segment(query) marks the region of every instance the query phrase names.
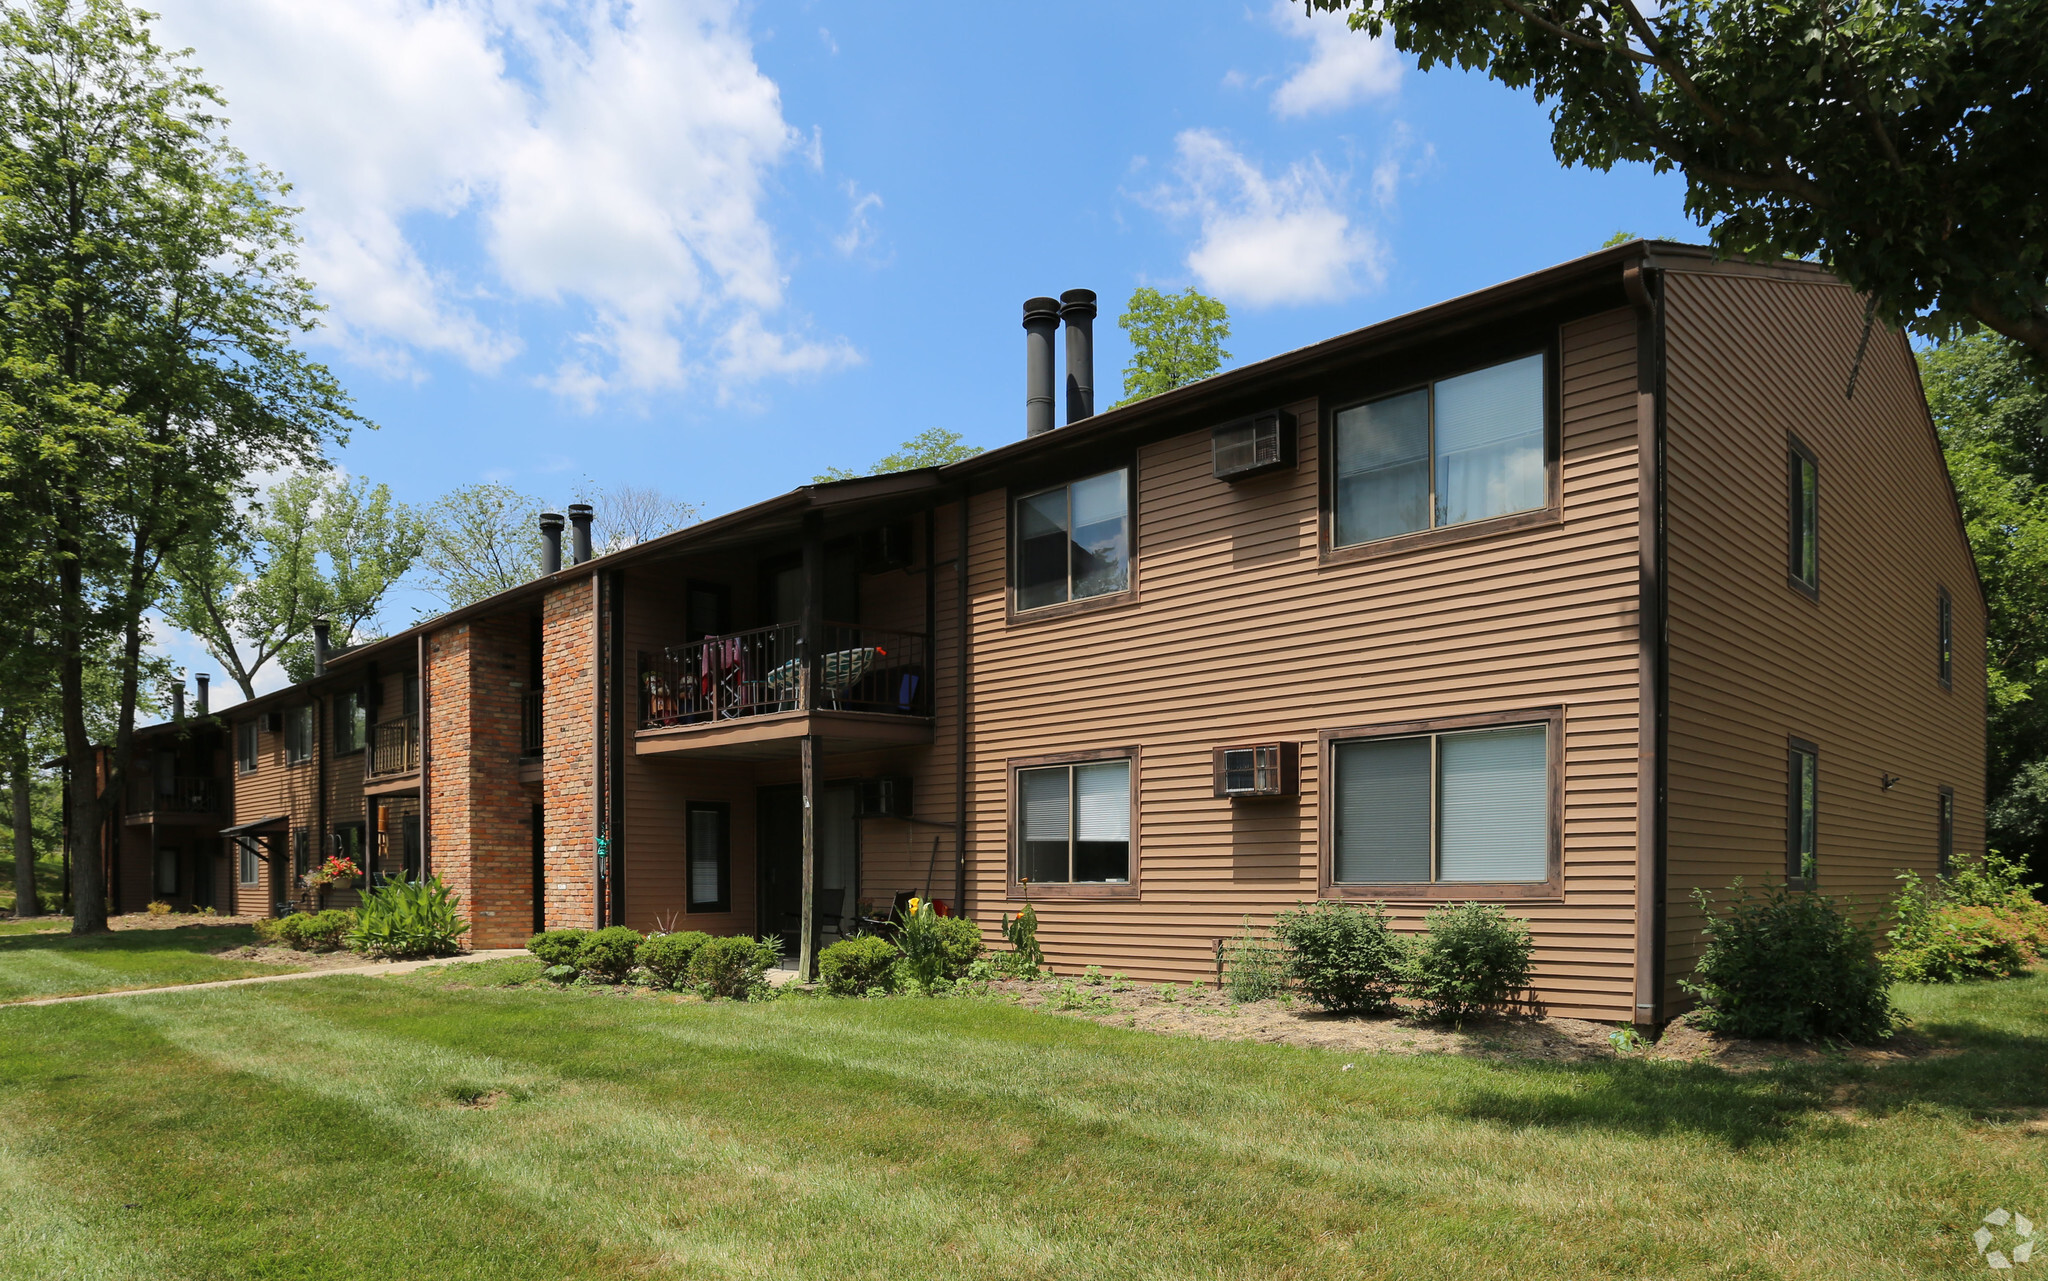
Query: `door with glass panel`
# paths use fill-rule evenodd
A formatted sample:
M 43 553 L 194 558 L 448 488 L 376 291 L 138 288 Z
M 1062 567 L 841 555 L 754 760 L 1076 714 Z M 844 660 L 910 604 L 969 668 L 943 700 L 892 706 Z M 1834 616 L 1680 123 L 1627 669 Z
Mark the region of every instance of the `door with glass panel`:
M 802 790 L 793 784 L 759 788 L 756 835 L 758 930 L 762 936 L 779 936 L 787 950 L 796 950 L 801 928 L 802 888 Z M 820 923 L 820 933 L 829 940 L 852 929 L 856 912 L 859 860 L 858 785 L 844 782 L 821 787 L 816 832 L 818 851 L 813 907 Z

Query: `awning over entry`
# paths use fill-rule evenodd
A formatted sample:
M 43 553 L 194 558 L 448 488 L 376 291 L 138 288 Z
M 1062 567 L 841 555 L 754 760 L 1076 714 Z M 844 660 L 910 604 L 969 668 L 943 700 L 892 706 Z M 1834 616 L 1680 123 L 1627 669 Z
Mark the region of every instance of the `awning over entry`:
M 289 815 L 274 815 L 223 828 L 218 835 L 224 837 L 237 837 L 257 834 L 272 830 L 282 830 L 289 822 Z

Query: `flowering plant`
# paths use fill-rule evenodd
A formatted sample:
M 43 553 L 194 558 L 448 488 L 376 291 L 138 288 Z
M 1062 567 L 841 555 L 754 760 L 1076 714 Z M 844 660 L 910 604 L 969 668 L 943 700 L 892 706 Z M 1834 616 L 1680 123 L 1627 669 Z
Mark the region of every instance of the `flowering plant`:
M 361 870 L 353 860 L 345 856 L 331 856 L 317 869 L 305 877 L 305 884 L 310 888 L 322 887 L 351 881 L 361 875 Z

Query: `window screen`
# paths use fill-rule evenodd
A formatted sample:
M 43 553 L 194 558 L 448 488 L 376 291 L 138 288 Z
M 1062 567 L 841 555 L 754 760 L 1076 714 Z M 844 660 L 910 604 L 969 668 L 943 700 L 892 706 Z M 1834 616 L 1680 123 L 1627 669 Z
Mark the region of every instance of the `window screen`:
M 303 706 L 288 709 L 285 714 L 284 728 L 288 761 L 295 763 L 308 760 L 312 753 L 313 725 L 312 708 Z
M 1013 518 L 1016 607 L 1022 610 L 1121 592 L 1129 587 L 1128 470 L 1120 469 L 1017 499 Z
M 1131 808 L 1130 760 L 1117 759 L 1019 771 L 1019 878 L 1032 883 L 1121 884 L 1130 880 Z
M 687 837 L 689 868 L 689 909 L 693 911 L 727 911 L 730 905 L 729 807 L 722 804 L 700 803 L 689 805 L 687 813 Z
M 1938 817 L 1937 868 L 1941 875 L 1948 875 L 1952 867 L 1954 852 L 1954 793 L 1952 788 L 1944 786 L 1939 789 L 1938 800 Z
M 1952 600 L 1944 587 L 1938 593 L 1938 678 L 1945 687 L 1952 683 L 1953 665 Z
M 260 881 L 260 860 L 253 838 L 242 837 L 236 839 L 238 855 L 238 883 L 245 887 L 258 885 Z
M 1425 387 L 1340 411 L 1335 418 L 1335 541 L 1339 546 L 1362 543 L 1428 528 L 1454 525 L 1542 507 L 1547 499 L 1545 355 L 1535 354 L 1442 380 Z
M 1788 751 L 1788 834 L 1787 877 L 1809 885 L 1815 880 L 1817 870 L 1817 749 L 1808 744 L 1795 743 Z
M 1817 592 L 1818 580 L 1818 494 L 1817 460 L 1801 445 L 1794 441 L 1788 455 L 1790 515 L 1789 573 L 1795 584 L 1811 593 Z
M 241 722 L 236 726 L 237 756 L 238 769 L 244 773 L 254 772 L 257 767 L 259 723 L 252 720 Z
M 1549 877 L 1551 792 L 1548 725 L 1534 724 L 1482 730 L 1450 731 L 1397 738 L 1341 741 L 1333 745 L 1336 801 L 1332 878 L 1340 884 L 1508 883 L 1544 881 Z
M 154 854 L 154 892 L 159 895 L 169 896 L 179 893 L 178 865 L 179 861 L 179 850 L 175 847 L 161 847 Z

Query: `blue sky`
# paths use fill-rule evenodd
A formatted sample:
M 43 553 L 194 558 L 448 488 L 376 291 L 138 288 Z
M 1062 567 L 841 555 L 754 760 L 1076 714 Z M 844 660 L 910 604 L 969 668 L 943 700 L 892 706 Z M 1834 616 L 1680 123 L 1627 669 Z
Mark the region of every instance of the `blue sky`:
M 1128 351 L 1113 319 L 1134 286 L 1199 287 L 1230 304 L 1237 363 L 1273 354 L 1590 251 L 1615 230 L 1690 238 L 1679 180 L 1635 165 L 1606 174 L 1558 168 L 1543 107 L 1476 77 L 1414 65 L 1329 18 L 1277 3 L 976 5 L 465 0 L 156 0 L 161 40 L 186 46 L 228 100 L 232 139 L 296 184 L 308 271 L 329 307 L 327 327 L 309 341 L 379 426 L 335 452 L 336 463 L 423 505 L 452 487 L 489 478 L 560 504 L 586 483 L 651 485 L 712 515 L 799 485 L 827 466 L 861 467 L 932 425 L 991 446 L 1022 434 L 1022 299 L 1081 286 L 1099 291 L 1097 386 L 1113 400 Z M 219 670 L 187 638 L 164 636 L 165 649 L 191 670 Z M 390 623 L 404 625 L 421 598 L 401 592 Z

